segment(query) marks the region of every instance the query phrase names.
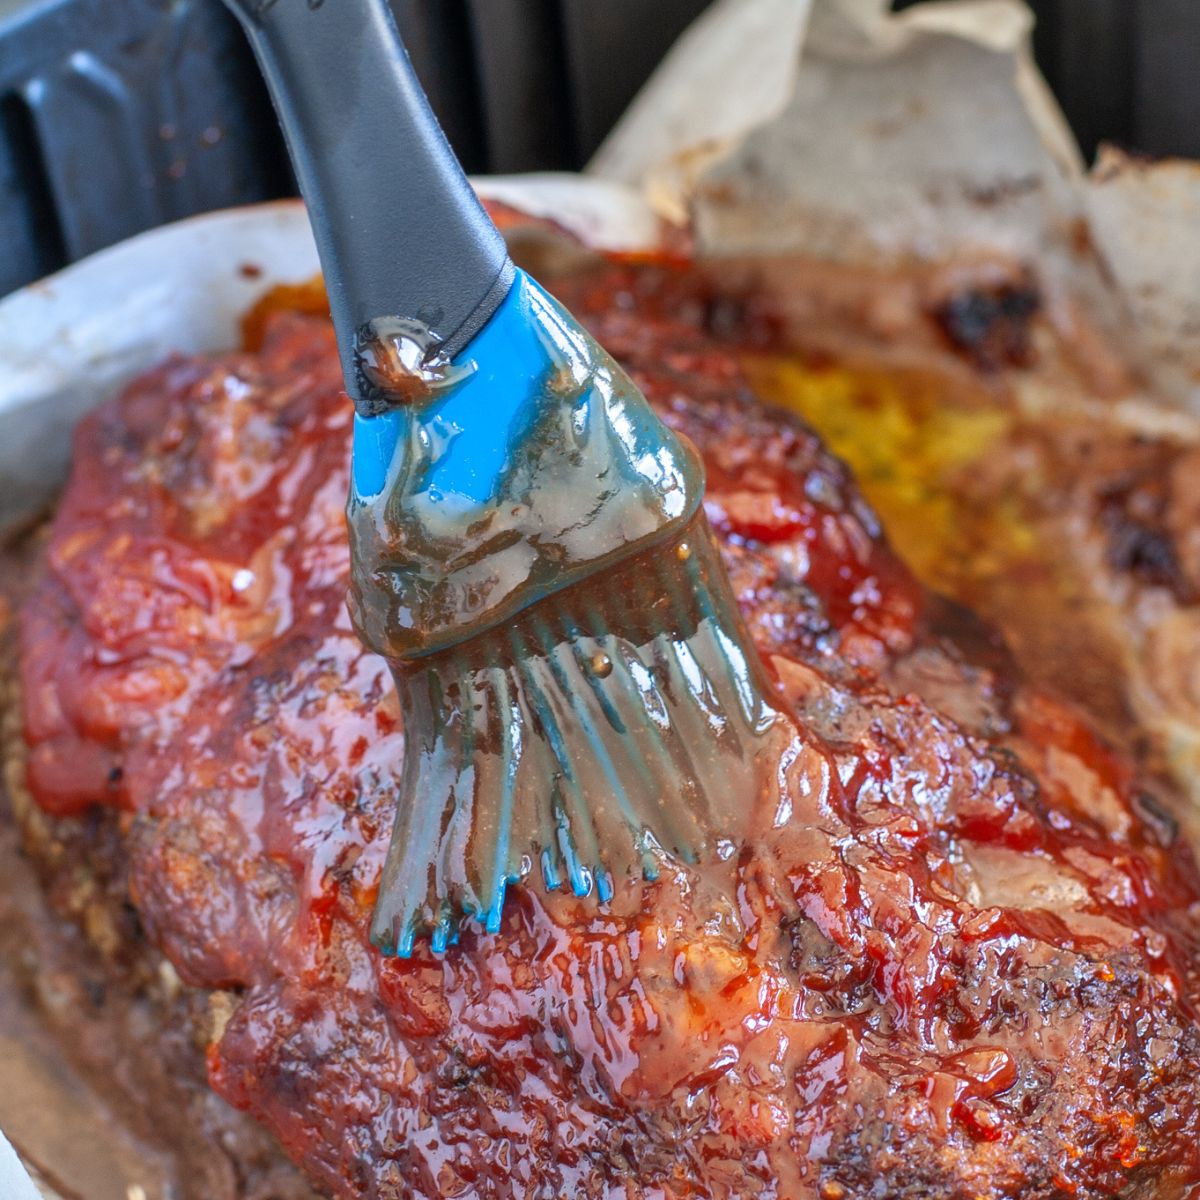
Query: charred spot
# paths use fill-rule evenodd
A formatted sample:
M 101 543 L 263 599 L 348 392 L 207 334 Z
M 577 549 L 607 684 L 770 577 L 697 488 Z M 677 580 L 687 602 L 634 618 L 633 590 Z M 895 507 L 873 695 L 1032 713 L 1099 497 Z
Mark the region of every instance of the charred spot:
M 261 1065 L 261 1083 L 265 1094 L 270 1095 L 276 1102 L 289 1108 L 294 1108 L 302 1105 L 312 1085 L 312 1070 L 309 1065 L 292 1059 L 272 1058 Z
M 1110 560 L 1116 569 L 1134 574 L 1147 583 L 1168 588 L 1177 593 L 1185 584 L 1174 547 L 1168 533 L 1131 520 L 1114 521 L 1110 534 Z
M 120 904 L 120 917 L 130 941 L 144 942 L 147 937 L 141 915 L 137 908 L 130 899 L 126 898 Z
M 1015 658 L 1001 634 L 969 608 L 948 597 L 935 593 L 929 599 L 923 611 L 924 624 L 941 649 L 958 664 L 989 672 L 991 678 L 990 685 L 1006 707 L 1011 700 L 1018 672 Z
M 702 309 L 697 322 L 704 331 L 719 341 L 736 342 L 743 346 L 758 347 L 777 345 L 783 337 L 784 321 L 773 309 L 754 293 L 735 294 L 716 292 L 704 299 Z
M 1179 828 L 1178 823 L 1157 798 L 1148 792 L 1142 791 L 1134 795 L 1132 804 L 1135 814 L 1142 823 L 1151 839 L 1162 848 L 1166 849 L 1171 847 L 1177 839 Z
M 495 1086 L 494 1071 L 486 1056 L 479 1047 L 451 1041 L 447 1046 L 448 1053 L 441 1059 L 435 1070 L 439 1081 L 454 1092 Z
M 1028 366 L 1033 360 L 1031 321 L 1041 308 L 1040 293 L 1032 282 L 1005 282 L 989 287 L 971 287 L 953 294 L 934 308 L 932 315 L 950 344 L 982 370 L 991 371 L 1007 366 Z
M 1073 253 L 1080 258 L 1090 257 L 1095 254 L 1095 244 L 1090 225 L 1085 218 L 1081 216 L 1072 221 L 1069 227 L 1069 240 Z
M 1046 1105 L 1054 1084 L 1054 1071 L 1048 1066 L 1023 1056 L 1018 1061 L 1018 1076 L 1013 1085 L 995 1099 L 996 1104 L 1005 1110 L 1026 1119 L 1033 1119 Z
M 789 964 L 796 977 L 806 989 L 822 993 L 833 1013 L 860 1014 L 878 1007 L 878 996 L 871 980 L 870 967 L 866 962 L 853 960 L 839 947 L 822 933 L 813 921 L 804 916 L 783 921 L 783 930 L 791 945 Z
M 1107 560 L 1114 571 L 1130 574 L 1145 584 L 1168 589 L 1181 604 L 1193 603 L 1198 597 L 1184 570 L 1173 538 L 1165 522 L 1169 499 L 1165 472 L 1157 471 L 1115 483 L 1099 493 L 1100 518 L 1107 537 Z
M 723 295 L 714 295 L 705 302 L 702 320 L 705 331 L 720 339 L 729 340 L 737 337 L 744 331 L 747 316 L 745 299 L 738 297 Z

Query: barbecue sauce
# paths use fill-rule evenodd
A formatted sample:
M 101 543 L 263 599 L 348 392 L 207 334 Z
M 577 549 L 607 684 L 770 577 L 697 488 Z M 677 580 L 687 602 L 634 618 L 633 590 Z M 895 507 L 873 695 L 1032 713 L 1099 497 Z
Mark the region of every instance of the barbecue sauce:
M 803 424 L 753 401 L 734 353 L 715 346 L 702 317 L 712 297 L 686 274 L 617 266 L 565 286 L 572 309 L 588 320 L 669 422 L 697 445 L 709 475 L 706 507 L 756 648 L 798 732 L 779 748 L 773 790 L 745 798 L 746 828 L 703 863 L 632 883 L 603 904 L 530 884 L 511 891 L 500 933 L 469 932 L 450 953 L 384 961 L 366 942 L 404 740 L 384 662 L 361 649 L 342 608 L 349 562 L 339 508 L 346 489 L 349 422 L 331 333 L 319 317 L 272 315 L 257 354 L 169 363 L 82 424 L 72 479 L 51 530 L 44 581 L 22 615 L 24 704 L 32 789 L 47 811 L 63 816 L 102 802 L 129 813 L 131 894 L 148 932 L 190 985 L 238 990 L 242 1001 L 208 1051 L 215 1089 L 268 1125 L 321 1186 L 338 1198 L 419 1196 L 742 1197 L 1183 1195 L 1200 1180 L 1196 865 L 1131 764 L 1105 746 L 1077 711 L 1028 688 L 984 629 L 930 597 L 892 551 L 847 473 Z

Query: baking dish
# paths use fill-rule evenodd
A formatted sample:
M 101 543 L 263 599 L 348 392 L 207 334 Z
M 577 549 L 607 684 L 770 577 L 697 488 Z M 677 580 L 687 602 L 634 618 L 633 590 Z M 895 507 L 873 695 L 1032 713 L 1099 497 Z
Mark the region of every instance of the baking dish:
M 301 281 L 316 269 L 301 215 L 294 208 L 273 206 L 256 212 L 229 213 L 152 234 L 6 302 L 0 316 L 4 339 L 0 354 L 15 365 L 0 407 L 0 447 L 8 470 L 3 491 L 7 523 L 25 520 L 50 498 L 65 462 L 66 432 L 74 415 L 119 387 L 123 380 L 171 350 L 209 349 L 234 344 L 238 314 L 273 283 Z M 612 249 L 641 250 L 659 244 L 660 225 L 635 191 L 567 180 L 485 183 L 480 190 L 519 208 L 537 209 Z M 163 263 L 170 263 L 170 282 L 164 279 Z

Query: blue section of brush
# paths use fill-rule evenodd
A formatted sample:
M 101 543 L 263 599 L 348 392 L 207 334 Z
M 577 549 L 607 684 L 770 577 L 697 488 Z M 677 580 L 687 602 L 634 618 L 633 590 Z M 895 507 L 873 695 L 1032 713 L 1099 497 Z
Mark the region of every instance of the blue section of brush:
M 489 321 L 453 362 L 453 368 L 467 376 L 444 395 L 425 404 L 400 407 L 374 417 L 355 416 L 352 478 L 358 499 L 368 502 L 384 491 L 397 447 L 404 438 L 419 437 L 432 451 L 432 463 L 421 486 L 430 497 L 449 505 L 481 506 L 496 502 L 504 493 L 505 469 L 536 417 L 543 381 L 552 364 L 544 340 L 547 323 L 538 314 L 551 302 L 525 273 L 518 270 L 513 288 Z

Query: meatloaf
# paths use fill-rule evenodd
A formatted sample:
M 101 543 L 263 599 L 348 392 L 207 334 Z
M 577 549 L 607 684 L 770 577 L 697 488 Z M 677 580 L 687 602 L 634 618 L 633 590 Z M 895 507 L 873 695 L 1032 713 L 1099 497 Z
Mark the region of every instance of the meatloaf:
M 367 942 L 368 922 L 389 833 L 403 740 L 386 666 L 356 642 L 343 605 L 349 563 L 344 524 L 350 418 L 326 315 L 283 307 L 258 322 L 252 347 L 235 354 L 169 361 L 85 420 L 76 436 L 74 466 L 19 622 L 27 787 L 47 818 L 64 826 L 107 808 L 117 834 L 90 847 L 136 911 L 138 931 L 188 987 L 220 997 L 204 1060 L 212 1088 L 274 1133 L 320 1191 L 339 1200 L 457 1197 L 881 1198 L 1184 1197 L 1200 1193 L 1200 891 L 1194 858 L 1168 812 L 1169 790 L 1100 738 L 1082 709 L 1028 683 L 1000 641 L 965 610 L 927 591 L 893 551 L 847 470 L 797 418 L 754 399 L 739 362 L 753 330 L 728 317 L 693 274 L 663 265 L 611 265 L 563 285 L 559 293 L 636 379 L 663 417 L 698 446 L 708 474 L 706 509 L 779 706 L 795 721 L 768 796 L 754 799 L 748 834 L 696 868 L 682 865 L 601 903 L 526 884 L 511 891 L 499 934 L 473 930 L 445 954 L 384 959 Z

